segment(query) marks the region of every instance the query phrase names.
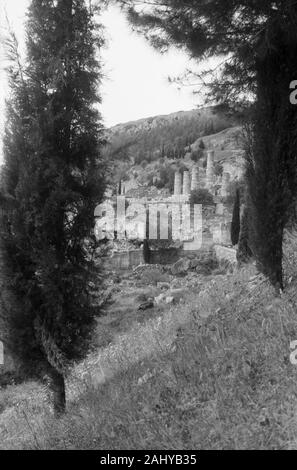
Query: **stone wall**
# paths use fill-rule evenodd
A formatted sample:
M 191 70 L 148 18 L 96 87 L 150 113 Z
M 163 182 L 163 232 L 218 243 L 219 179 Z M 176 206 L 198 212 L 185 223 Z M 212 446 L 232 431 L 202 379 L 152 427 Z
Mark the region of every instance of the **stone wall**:
M 143 254 L 142 248 L 141 250 L 134 250 L 121 252 L 113 253 L 113 255 L 109 257 L 103 258 L 103 263 L 104 267 L 108 269 L 123 270 L 132 268 L 140 264 L 144 263 Z
M 204 260 L 206 258 L 212 257 L 213 251 L 212 247 L 208 246 L 207 248 L 198 250 L 185 250 L 181 248 L 161 248 L 157 250 L 151 250 L 151 264 L 157 264 L 164 265 L 173 264 L 181 258 L 187 258 L 189 259 L 196 258 Z M 141 264 L 144 264 L 143 254 L 142 250 L 131 251 L 115 253 L 110 257 L 103 259 L 103 264 L 107 269 L 118 270 L 125 270 L 133 268 Z

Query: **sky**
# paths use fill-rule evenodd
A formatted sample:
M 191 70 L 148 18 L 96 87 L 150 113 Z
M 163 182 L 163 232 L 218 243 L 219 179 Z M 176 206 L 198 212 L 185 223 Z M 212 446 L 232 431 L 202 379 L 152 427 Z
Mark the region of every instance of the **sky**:
M 196 106 L 197 100 L 192 93 L 192 89 L 187 87 L 180 89 L 175 85 L 169 83 L 168 76 L 174 77 L 182 74 L 190 64 L 189 57 L 184 53 L 175 49 L 164 55 L 154 50 L 141 35 L 131 31 L 124 15 L 118 8 L 113 7 L 104 13 L 101 20 L 106 29 L 105 33 L 107 41 L 105 48 L 101 52 L 104 68 L 104 79 L 100 89 L 102 99 L 101 112 L 104 122 L 107 127 L 123 122 L 161 114 L 166 114 L 182 110 L 191 110 Z M 22 47 L 24 43 L 24 23 L 26 9 L 30 0 L 0 0 L 0 38 L 4 36 L 6 24 L 5 11 Z M 4 99 L 8 92 L 4 67 L 4 52 L 2 47 L 0 54 L 0 129 L 2 133 L 4 122 Z

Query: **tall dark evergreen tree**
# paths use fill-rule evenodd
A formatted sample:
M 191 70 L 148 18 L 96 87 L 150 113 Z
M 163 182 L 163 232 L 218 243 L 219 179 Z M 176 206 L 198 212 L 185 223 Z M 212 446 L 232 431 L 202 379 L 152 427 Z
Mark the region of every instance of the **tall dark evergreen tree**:
M 239 237 L 237 253 L 237 260 L 239 265 L 249 262 L 253 255 L 250 245 L 250 237 L 251 239 L 250 232 L 251 232 L 250 227 L 250 222 L 248 206 L 244 203 L 241 220 Z
M 143 258 L 145 263 L 148 264 L 150 263 L 151 259 L 151 252 L 149 244 L 149 241 L 146 237 L 143 241 Z
M 136 29 L 143 30 L 154 46 L 164 51 L 172 44 L 184 47 L 194 58 L 201 59 L 217 56 L 221 58 L 220 75 L 217 67 L 215 74 L 207 73 L 202 78 L 201 83 L 210 82 L 210 96 L 220 102 L 233 103 L 253 95 L 256 103 L 254 115 L 254 139 L 253 158 L 249 161 L 248 182 L 250 201 L 253 244 L 253 252 L 262 271 L 266 274 L 277 289 L 283 286 L 282 263 L 282 245 L 284 229 L 290 217 L 296 202 L 297 186 L 297 158 L 296 147 L 297 107 L 289 102 L 290 84 L 297 76 L 297 3 L 291 0 L 211 0 L 156 0 L 152 1 L 124 0 L 116 0 L 126 8 L 130 19 Z
M 240 231 L 240 192 L 238 188 L 236 191 L 235 200 L 233 208 L 232 220 L 231 225 L 231 241 L 233 246 L 238 244 Z
M 11 98 L 8 104 L 6 133 L 4 143 L 5 163 L 1 190 L 6 200 L 11 200 L 10 209 L 4 211 L 4 224 L 2 230 L 2 251 L 10 290 L 14 292 L 19 307 L 12 307 L 9 316 L 10 341 L 14 351 L 25 366 L 28 373 L 42 377 L 45 373 L 50 377 L 54 396 L 54 409 L 59 413 L 65 409 L 65 376 L 72 361 L 78 360 L 86 354 L 94 325 L 95 316 L 98 312 L 92 301 L 91 287 L 98 277 L 92 259 L 94 210 L 104 194 L 104 167 L 100 152 L 103 141 L 103 130 L 98 109 L 99 100 L 100 66 L 96 53 L 102 44 L 102 34 L 96 23 L 88 1 L 80 0 L 32 0 L 29 8 L 26 32 L 27 56 L 25 66 L 21 67 L 14 45 L 14 41 L 10 42 L 10 55 L 13 60 L 10 70 Z

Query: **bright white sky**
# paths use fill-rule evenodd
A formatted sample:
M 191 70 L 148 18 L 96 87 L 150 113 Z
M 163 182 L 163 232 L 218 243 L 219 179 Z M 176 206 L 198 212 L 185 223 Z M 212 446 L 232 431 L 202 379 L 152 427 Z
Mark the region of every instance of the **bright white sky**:
M 179 90 L 176 85 L 169 84 L 167 76 L 179 76 L 190 64 L 189 57 L 184 53 L 175 49 L 165 55 L 161 55 L 150 46 L 142 36 L 132 32 L 123 14 L 119 9 L 113 7 L 103 14 L 102 21 L 106 28 L 107 46 L 103 52 L 103 59 L 105 66 L 105 77 L 101 90 L 101 95 L 103 100 L 101 111 L 106 126 L 110 126 L 118 123 L 161 114 L 168 114 L 176 111 L 193 109 L 197 102 L 190 88 Z M 30 0 L 0 0 L 0 19 L 1 35 L 5 34 L 5 10 L 22 46 L 24 43 L 24 28 L 25 12 Z M 3 129 L 4 115 L 4 101 L 7 90 L 5 74 L 2 66 L 0 66 L 0 130 Z M 3 57 L 4 52 L 2 48 L 0 59 L 1 64 L 5 64 Z

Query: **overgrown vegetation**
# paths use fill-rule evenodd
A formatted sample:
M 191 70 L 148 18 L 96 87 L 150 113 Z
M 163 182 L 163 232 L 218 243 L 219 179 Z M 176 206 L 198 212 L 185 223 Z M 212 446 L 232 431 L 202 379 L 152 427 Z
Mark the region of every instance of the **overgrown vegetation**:
M 191 296 L 183 307 L 188 316 L 185 325 L 178 328 L 176 338 L 169 349 L 159 349 L 148 359 L 143 359 L 117 374 L 99 387 L 91 387 L 70 405 L 66 416 L 58 421 L 46 413 L 41 420 L 36 420 L 36 413 L 25 412 L 29 425 L 21 414 L 18 422 L 26 432 L 21 442 L 22 448 L 61 449 L 238 449 L 296 449 L 296 369 L 290 362 L 290 342 L 296 339 L 295 284 L 290 285 L 286 294 L 276 299 L 274 291 L 263 277 L 256 275 L 252 266 L 231 274 L 218 276 L 198 294 Z M 289 276 L 295 261 L 291 259 L 292 264 L 286 272 Z M 123 351 L 123 359 L 127 352 Z M 96 374 L 95 368 L 91 373 Z
M 191 191 L 190 198 L 190 203 L 191 205 L 200 204 L 204 206 L 213 206 L 214 204 L 214 200 L 213 196 L 207 189 L 202 188 L 195 190 Z

